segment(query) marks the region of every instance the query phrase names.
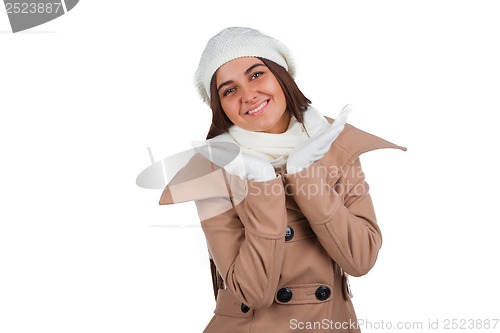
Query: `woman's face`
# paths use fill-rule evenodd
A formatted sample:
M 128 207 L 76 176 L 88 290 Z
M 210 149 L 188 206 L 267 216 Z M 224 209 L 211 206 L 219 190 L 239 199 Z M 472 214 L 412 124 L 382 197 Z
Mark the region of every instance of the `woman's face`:
M 222 108 L 230 120 L 236 125 L 246 130 L 270 133 L 282 133 L 286 131 L 288 127 L 290 119 L 290 114 L 286 110 L 286 99 L 283 91 L 279 83 L 274 75 L 264 64 L 260 59 L 252 57 L 244 57 L 230 61 L 219 68 L 216 73 L 216 84 L 217 92 L 220 98 Z

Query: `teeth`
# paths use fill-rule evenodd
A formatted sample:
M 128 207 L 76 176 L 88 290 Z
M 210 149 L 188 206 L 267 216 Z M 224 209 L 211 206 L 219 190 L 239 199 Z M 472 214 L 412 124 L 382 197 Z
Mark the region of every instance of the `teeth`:
M 267 105 L 267 100 L 265 101 L 260 105 L 256 108 L 247 112 L 247 114 L 253 114 L 259 111 L 264 107 Z

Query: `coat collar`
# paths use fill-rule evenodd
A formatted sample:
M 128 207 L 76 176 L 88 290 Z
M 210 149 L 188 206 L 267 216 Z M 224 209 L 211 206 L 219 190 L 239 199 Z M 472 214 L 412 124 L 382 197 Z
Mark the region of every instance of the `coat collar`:
M 404 151 L 408 148 L 397 145 L 379 137 L 361 130 L 349 124 L 346 124 L 343 131 L 334 142 L 329 150 L 320 161 L 324 166 L 335 166 L 342 168 L 348 165 L 357 159 L 363 153 L 379 149 L 390 148 Z M 333 123 L 333 119 L 325 117 L 330 123 Z

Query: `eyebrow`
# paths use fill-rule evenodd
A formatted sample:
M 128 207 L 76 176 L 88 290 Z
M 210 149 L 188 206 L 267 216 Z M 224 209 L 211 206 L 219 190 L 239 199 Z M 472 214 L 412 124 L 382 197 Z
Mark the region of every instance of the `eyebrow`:
M 244 75 L 248 75 L 254 68 L 261 66 L 265 66 L 265 64 L 261 63 L 256 63 L 249 67 L 244 73 Z M 231 80 L 229 80 L 220 84 L 217 89 L 218 93 L 222 87 L 232 84 L 235 81 Z

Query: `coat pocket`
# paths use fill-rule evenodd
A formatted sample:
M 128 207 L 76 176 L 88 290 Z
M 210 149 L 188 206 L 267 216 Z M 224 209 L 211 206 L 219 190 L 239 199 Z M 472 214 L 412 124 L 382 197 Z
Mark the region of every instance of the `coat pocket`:
M 238 318 L 249 318 L 253 316 L 253 309 L 251 309 L 247 306 L 236 299 L 228 290 L 220 289 L 218 292 L 216 308 L 214 312 L 216 315 L 220 315 Z
M 219 333 L 223 332 L 240 333 L 245 333 L 250 332 L 250 329 L 254 310 L 245 305 L 240 302 L 227 290 L 220 289 L 218 292 L 216 308 L 214 312 L 215 314 L 210 322 L 203 332 L 206 333 Z

